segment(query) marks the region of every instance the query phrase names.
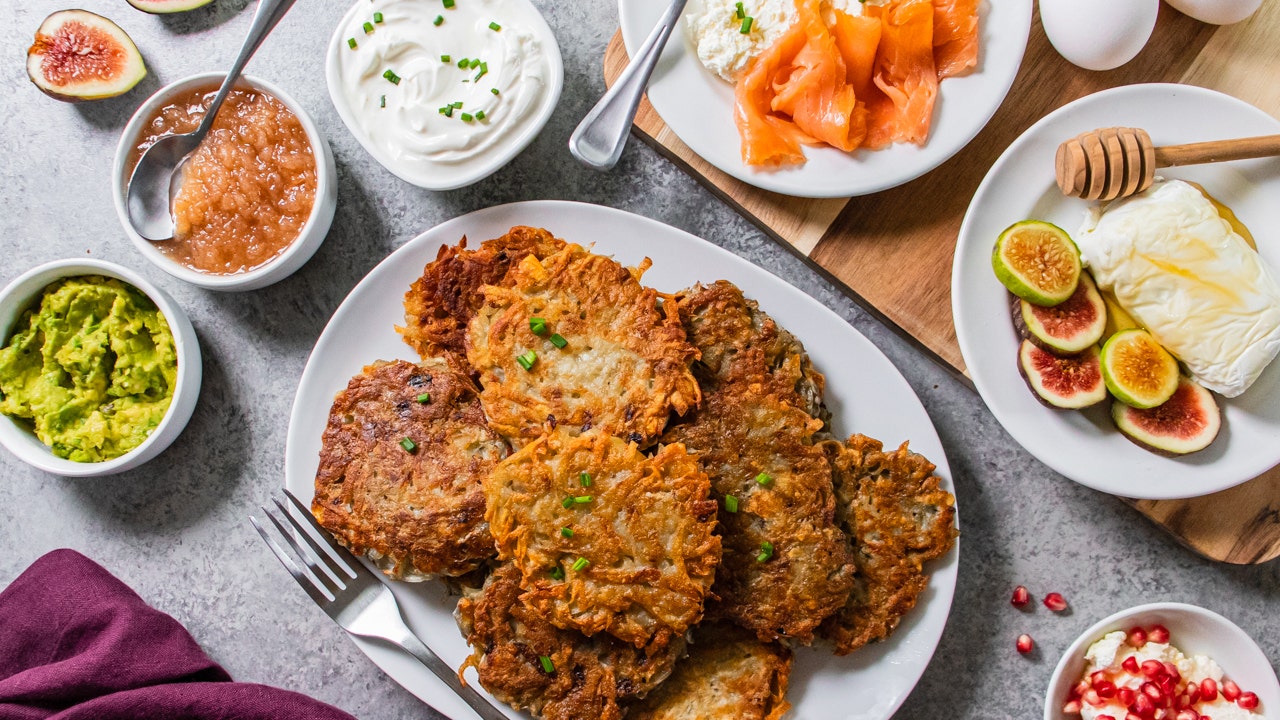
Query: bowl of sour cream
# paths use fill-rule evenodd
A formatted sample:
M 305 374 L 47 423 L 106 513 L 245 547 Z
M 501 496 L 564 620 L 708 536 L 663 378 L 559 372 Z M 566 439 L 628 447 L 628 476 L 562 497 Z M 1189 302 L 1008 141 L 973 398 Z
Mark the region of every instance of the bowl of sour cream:
M 358 0 L 337 26 L 329 45 L 325 68 L 329 93 L 340 117 L 365 150 L 393 174 L 414 185 L 433 190 L 449 190 L 469 185 L 495 172 L 525 148 L 544 127 L 556 105 L 563 85 L 563 66 L 559 49 L 550 27 L 529 0 Z

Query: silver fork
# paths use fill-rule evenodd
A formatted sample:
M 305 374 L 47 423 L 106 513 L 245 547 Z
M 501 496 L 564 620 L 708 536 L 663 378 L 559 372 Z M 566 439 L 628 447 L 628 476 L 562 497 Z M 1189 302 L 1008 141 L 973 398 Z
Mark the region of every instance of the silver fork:
M 470 687 L 463 684 L 458 675 L 429 648 L 419 640 L 405 624 L 393 594 L 377 577 L 348 551 L 330 539 L 327 533 L 316 523 L 309 510 L 288 491 L 282 491 L 271 498 L 275 507 L 263 506 L 262 510 L 305 566 L 301 569 L 258 520 L 251 516 L 250 521 L 279 560 L 314 601 L 336 622 L 351 634 L 391 642 L 413 655 L 458 695 L 484 720 L 509 720 L 506 716 Z

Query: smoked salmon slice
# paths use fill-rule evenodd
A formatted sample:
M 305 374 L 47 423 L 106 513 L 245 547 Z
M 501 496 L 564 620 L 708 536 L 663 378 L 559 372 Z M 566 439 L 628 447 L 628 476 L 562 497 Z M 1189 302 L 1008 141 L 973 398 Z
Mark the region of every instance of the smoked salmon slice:
M 895 0 L 883 6 L 869 5 L 865 9 L 870 16 L 880 18 L 882 22 L 881 41 L 877 50 L 873 81 L 882 94 L 868 99 L 869 118 L 866 145 L 874 149 L 896 142 L 924 143 L 928 135 L 938 88 L 938 76 L 934 61 L 933 30 L 934 0 Z
M 798 15 L 796 26 L 803 29 L 807 41 L 792 59 L 787 76 L 776 78 L 772 106 L 773 112 L 792 117 L 793 122 L 810 137 L 845 151 L 851 151 L 861 143 L 866 134 L 865 115 L 858 114 L 861 124 L 855 122 L 856 97 L 853 86 L 848 83 L 845 63 L 833 35 L 823 20 L 819 0 L 796 0 Z
M 933 39 L 935 63 L 939 80 L 964 73 L 977 65 L 979 44 L 978 31 L 978 0 L 933 0 L 934 10 L 934 30 Z
M 807 39 L 804 29 L 798 25 L 793 27 L 753 62 L 739 79 L 735 91 L 735 120 L 741 139 L 741 150 L 744 163 L 753 166 L 774 166 L 805 163 L 801 143 L 812 142 L 792 121 L 773 114 L 772 102 L 774 97 L 775 80 L 788 72 L 791 59 L 800 51 Z

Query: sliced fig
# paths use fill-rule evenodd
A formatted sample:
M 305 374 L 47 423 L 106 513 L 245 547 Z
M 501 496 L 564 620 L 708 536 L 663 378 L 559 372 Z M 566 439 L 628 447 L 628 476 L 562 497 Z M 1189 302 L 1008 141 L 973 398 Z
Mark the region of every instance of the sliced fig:
M 42 22 L 27 55 L 27 69 L 30 80 L 44 93 L 61 101 L 76 102 L 114 97 L 131 90 L 147 73 L 141 54 L 129 36 L 111 20 L 91 12 L 77 9 L 54 12 Z
M 139 10 L 153 14 L 169 14 L 190 11 L 209 4 L 212 0 L 128 0 L 129 4 Z
M 1107 389 L 1117 398 L 1128 405 L 1141 409 L 1157 407 L 1167 401 L 1178 387 L 1180 374 L 1176 359 L 1156 341 L 1150 333 L 1140 328 L 1122 330 L 1109 338 L 1102 349 L 1102 372 Z
M 1062 409 L 1080 409 L 1100 403 L 1107 397 L 1107 390 L 1102 376 L 1100 356 L 1096 345 L 1076 355 L 1058 356 L 1025 339 L 1019 349 L 1019 369 L 1024 379 L 1037 398 L 1046 406 Z
M 1074 293 L 1081 271 L 1081 261 L 1078 247 L 1065 231 L 1051 223 L 1035 220 L 1026 220 L 1011 225 L 1000 234 L 993 250 L 992 261 L 994 271 L 999 281 L 1012 293 L 1023 299 L 1041 306 L 1052 306 L 1064 302 Z
M 1087 273 L 1082 273 L 1076 290 L 1068 300 L 1055 306 L 1047 307 L 1038 306 L 1021 299 L 1016 300 L 1014 310 L 1014 323 L 1018 331 L 1023 337 L 1052 352 L 1060 354 L 1072 354 L 1081 352 L 1098 343 L 1107 324 L 1107 315 L 1105 303 L 1095 284 Z
M 1161 455 L 1170 456 L 1184 455 L 1202 450 L 1210 445 L 1218 435 L 1221 425 L 1221 414 L 1215 399 L 1210 392 L 1186 376 L 1180 376 L 1176 390 L 1167 402 L 1153 408 L 1141 409 L 1132 407 L 1118 400 L 1112 402 L 1112 419 L 1125 436 L 1136 444 Z

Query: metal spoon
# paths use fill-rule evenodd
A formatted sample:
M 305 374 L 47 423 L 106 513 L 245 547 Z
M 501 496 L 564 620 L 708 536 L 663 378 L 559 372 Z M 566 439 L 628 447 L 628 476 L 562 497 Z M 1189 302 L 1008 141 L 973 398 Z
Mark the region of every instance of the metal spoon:
M 126 194 L 129 219 L 134 228 L 143 238 L 153 241 L 172 240 L 174 230 L 172 199 L 180 186 L 183 166 L 207 134 L 221 105 L 239 77 L 245 65 L 269 33 L 292 6 L 296 0 L 260 0 L 251 27 L 238 56 L 195 132 L 163 136 L 141 156 L 130 177 Z
M 607 170 L 617 163 L 625 146 L 630 128 L 649 78 L 688 0 L 673 0 L 662 18 L 615 83 L 576 128 L 569 141 L 570 152 L 579 161 L 594 168 Z

